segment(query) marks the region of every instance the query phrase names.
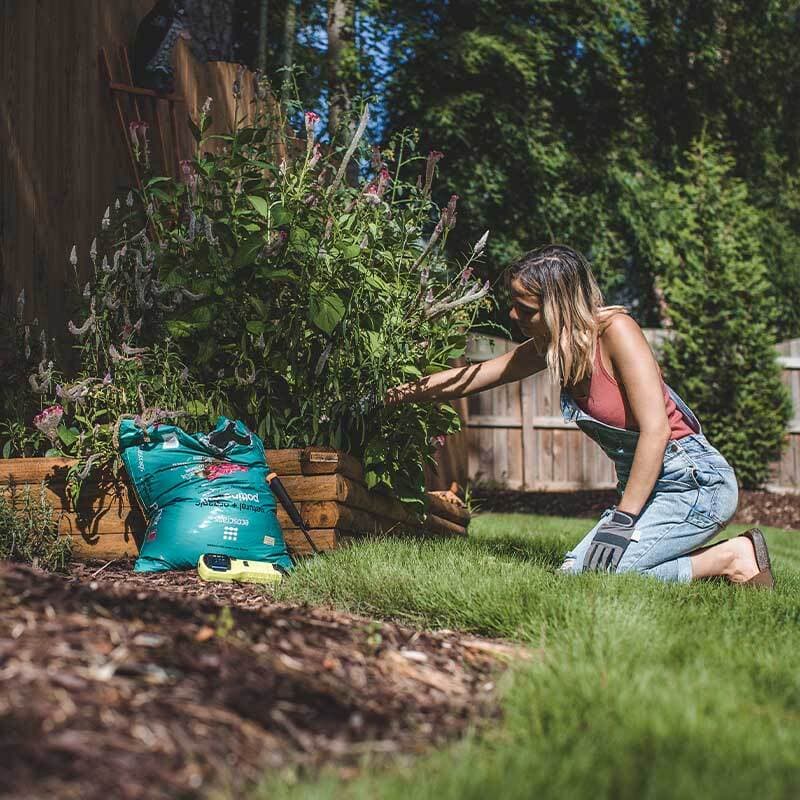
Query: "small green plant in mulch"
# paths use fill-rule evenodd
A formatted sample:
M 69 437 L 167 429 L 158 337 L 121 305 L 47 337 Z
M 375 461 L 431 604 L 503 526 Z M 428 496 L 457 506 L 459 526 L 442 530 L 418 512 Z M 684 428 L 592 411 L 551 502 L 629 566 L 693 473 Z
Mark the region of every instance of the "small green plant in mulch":
M 59 535 L 52 507 L 47 499 L 45 486 L 43 482 L 39 487 L 26 485 L 13 489 L 10 497 L 0 495 L 0 559 L 22 561 L 52 571 L 64 571 L 71 558 L 71 541 L 68 537 Z

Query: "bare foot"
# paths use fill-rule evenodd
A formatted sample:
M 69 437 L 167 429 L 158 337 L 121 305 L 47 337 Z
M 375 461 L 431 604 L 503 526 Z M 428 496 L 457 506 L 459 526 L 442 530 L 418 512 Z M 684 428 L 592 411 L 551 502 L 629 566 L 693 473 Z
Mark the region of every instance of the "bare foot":
M 714 545 L 704 547 L 690 554 L 692 566 L 692 575 L 694 579 L 723 576 L 735 583 L 743 583 L 758 574 L 759 570 L 753 546 L 750 538 L 739 536 Z
M 745 582 L 758 574 L 759 570 L 752 541 L 747 537 L 739 536 L 730 540 L 725 544 L 730 547 L 732 556 L 729 568 L 724 573 L 733 583 Z

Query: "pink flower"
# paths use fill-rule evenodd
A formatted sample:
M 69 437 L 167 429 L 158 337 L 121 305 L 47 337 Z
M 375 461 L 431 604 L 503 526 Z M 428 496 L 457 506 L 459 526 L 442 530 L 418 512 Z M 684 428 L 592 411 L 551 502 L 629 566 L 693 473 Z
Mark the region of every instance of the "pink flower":
M 462 285 L 466 284 L 470 279 L 473 273 L 473 269 L 471 267 L 467 267 L 462 271 L 460 281 Z
M 312 156 L 309 162 L 309 167 L 314 167 L 319 161 L 322 155 L 322 151 L 321 147 L 319 143 L 315 143 L 313 146 Z
M 307 129 L 314 127 L 321 117 L 314 111 L 306 111 L 305 114 L 305 124 Z
M 365 201 L 373 205 L 379 204 L 381 200 L 381 191 L 377 185 L 371 184 L 373 185 L 368 186 L 364 193 Z
M 62 405 L 55 405 L 46 408 L 34 417 L 33 422 L 34 426 L 40 431 L 54 444 L 57 437 L 57 429 L 62 419 L 64 412 Z
M 444 446 L 446 442 L 446 436 L 441 434 L 436 436 L 432 437 L 430 441 L 433 446 L 438 449 Z

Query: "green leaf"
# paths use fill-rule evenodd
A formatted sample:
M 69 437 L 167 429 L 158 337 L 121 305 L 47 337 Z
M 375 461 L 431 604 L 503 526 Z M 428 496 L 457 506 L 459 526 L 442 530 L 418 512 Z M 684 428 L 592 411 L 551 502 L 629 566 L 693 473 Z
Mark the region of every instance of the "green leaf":
M 12 445 L 12 441 L 10 440 L 5 443 L 2 452 L 2 458 L 6 459 L 10 458 L 11 449 Z
M 63 423 L 58 426 L 57 432 L 60 439 L 67 448 L 76 441 L 79 433 L 72 428 L 67 428 Z
M 343 247 L 342 254 L 345 259 L 350 260 L 357 258 L 361 254 L 361 249 L 357 244 L 353 244 Z
M 292 270 L 286 269 L 272 269 L 265 267 L 257 271 L 258 278 L 269 280 L 287 280 L 296 282 L 299 281 L 299 276 L 295 274 Z
M 261 298 L 254 295 L 249 295 L 249 301 L 254 310 L 259 314 L 262 318 L 267 316 L 267 308 L 265 304 Z
M 263 233 L 259 231 L 240 244 L 233 258 L 233 267 L 237 269 L 252 263 L 255 261 L 258 253 L 265 243 Z
M 172 180 L 169 176 L 156 176 L 147 181 L 144 188 L 148 188 L 157 184 Z
M 191 116 L 192 115 L 187 115 L 187 119 L 190 130 L 194 139 L 198 142 L 200 142 L 202 135 L 200 129 L 194 121 Z
M 290 221 L 290 215 L 280 203 L 276 203 L 271 209 L 271 224 L 275 227 Z
M 404 373 L 417 377 L 422 377 L 422 373 L 420 371 L 416 366 L 410 365 L 403 365 L 401 368 Z
M 293 227 L 290 232 L 290 243 L 292 244 L 299 245 L 305 243 L 309 239 L 310 235 L 308 231 L 303 228 L 297 227 Z
M 151 195 L 160 199 L 167 203 L 172 202 L 172 198 L 169 194 L 158 188 L 151 189 Z
M 266 219 L 269 215 L 269 205 L 265 199 L 256 195 L 247 195 L 247 199 L 258 213 Z
M 50 448 L 45 452 L 44 457 L 47 458 L 58 457 L 62 455 L 62 452 L 57 448 Z
M 345 314 L 345 308 L 344 303 L 338 295 L 334 294 L 321 295 L 317 294 L 312 294 L 310 298 L 309 313 L 309 320 L 324 332 L 330 335 Z
M 171 320 L 166 323 L 167 330 L 172 337 L 177 339 L 186 337 L 192 334 L 198 326 L 181 320 Z
M 369 351 L 372 356 L 375 356 L 383 352 L 383 347 L 379 333 L 375 331 L 367 331 L 368 347 Z
M 257 336 L 265 332 L 265 327 L 264 323 L 260 320 L 251 320 L 246 323 L 246 330 L 250 333 Z
M 368 271 L 365 276 L 365 280 L 368 286 L 381 291 L 390 292 L 392 288 L 379 276 Z
M 197 400 L 192 400 L 187 402 L 185 408 L 188 413 L 195 416 L 199 416 L 206 413 L 208 409 L 207 408 L 206 404 L 201 401 Z

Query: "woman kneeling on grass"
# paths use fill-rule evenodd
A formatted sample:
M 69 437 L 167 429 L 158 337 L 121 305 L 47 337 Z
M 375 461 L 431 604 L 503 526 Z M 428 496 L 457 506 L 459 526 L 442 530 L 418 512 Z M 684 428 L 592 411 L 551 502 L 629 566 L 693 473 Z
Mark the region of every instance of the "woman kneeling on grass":
M 515 381 L 547 369 L 553 382 L 562 385 L 561 406 L 565 421 L 572 420 L 615 461 L 620 504 L 605 511 L 597 524 L 566 556 L 560 570 L 571 574 L 585 571 L 640 572 L 669 582 L 723 576 L 735 584 L 772 588 L 774 584 L 766 542 L 758 528 L 710 547 L 704 547 L 732 518 L 737 508 L 738 488 L 734 471 L 722 455 L 708 442 L 694 413 L 662 379 L 660 368 L 640 328 L 623 306 L 604 306 L 602 295 L 585 257 L 564 245 L 548 245 L 530 252 L 511 266 L 509 273 L 513 304 L 509 315 L 528 339 L 513 350 L 478 365 L 453 368 L 389 390 L 386 403 L 451 400 Z

